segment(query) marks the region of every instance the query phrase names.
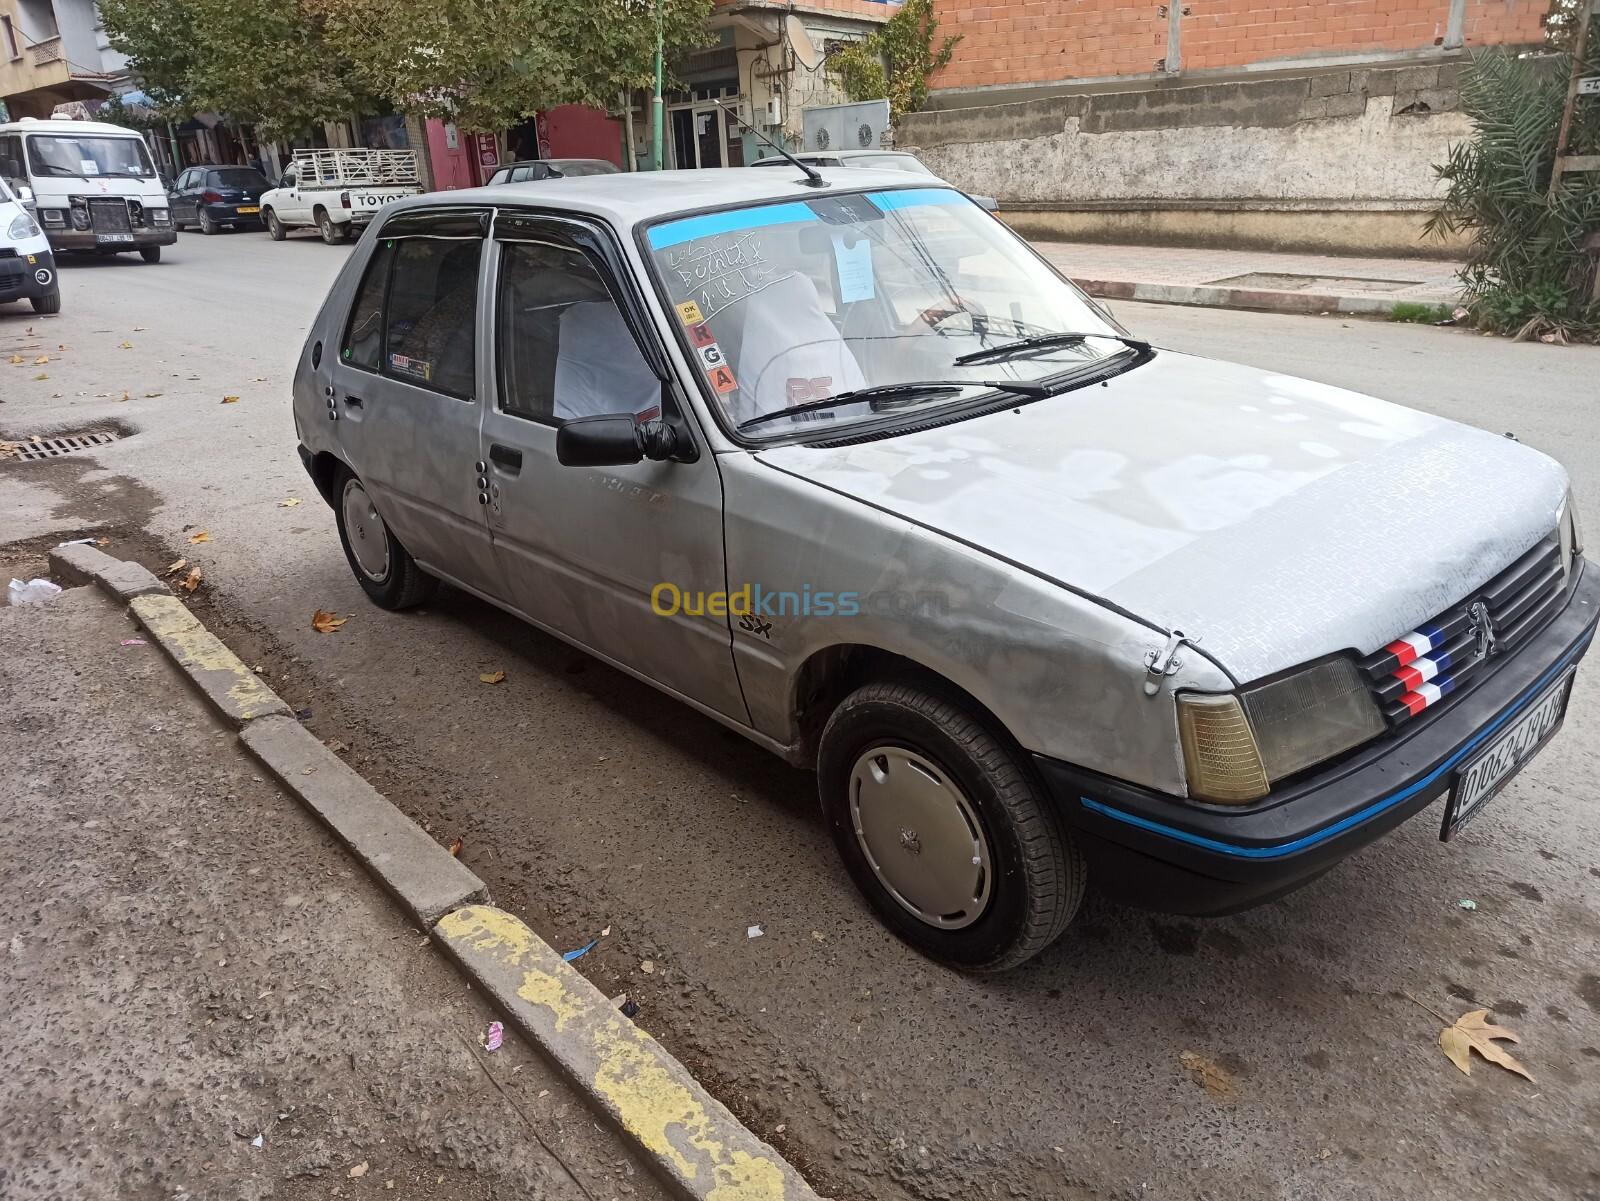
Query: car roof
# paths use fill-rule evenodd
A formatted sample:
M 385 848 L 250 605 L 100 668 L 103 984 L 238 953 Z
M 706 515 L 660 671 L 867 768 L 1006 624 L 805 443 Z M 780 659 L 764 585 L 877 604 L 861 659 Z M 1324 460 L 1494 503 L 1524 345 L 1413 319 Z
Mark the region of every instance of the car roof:
M 593 215 L 620 227 L 631 227 L 669 215 L 705 209 L 748 205 L 771 201 L 811 199 L 830 194 L 907 187 L 949 187 L 934 177 L 911 176 L 903 171 L 820 167 L 815 170 L 834 187 L 828 190 L 807 187 L 800 172 L 716 168 L 594 175 L 421 194 L 393 202 L 394 211 L 448 204 L 479 203 L 530 204 Z
M 108 123 L 92 121 L 43 119 L 26 117 L 0 124 L 0 132 L 112 135 L 124 135 L 142 139 L 138 131 Z
M 180 168 L 180 172 L 192 170 L 224 170 L 229 169 L 250 170 L 260 173 L 259 168 L 252 164 L 237 164 L 204 163 L 200 164 L 194 164 Z

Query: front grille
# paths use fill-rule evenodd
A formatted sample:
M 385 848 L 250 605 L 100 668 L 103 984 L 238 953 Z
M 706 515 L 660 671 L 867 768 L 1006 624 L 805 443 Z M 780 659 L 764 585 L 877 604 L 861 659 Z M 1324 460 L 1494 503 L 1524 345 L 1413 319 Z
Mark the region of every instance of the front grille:
M 91 198 L 88 203 L 91 220 L 91 226 L 95 232 L 131 232 L 132 228 L 126 201 L 121 198 Z
M 1381 712 L 1392 726 L 1404 723 L 1456 690 L 1491 657 L 1509 651 L 1537 631 L 1560 607 L 1567 590 L 1557 535 L 1540 542 L 1497 577 L 1451 609 L 1361 661 L 1360 666 Z

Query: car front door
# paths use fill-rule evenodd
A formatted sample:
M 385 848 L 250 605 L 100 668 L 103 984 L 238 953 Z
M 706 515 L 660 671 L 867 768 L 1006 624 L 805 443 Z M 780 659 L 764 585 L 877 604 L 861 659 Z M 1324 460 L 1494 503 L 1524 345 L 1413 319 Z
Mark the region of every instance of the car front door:
M 298 170 L 292 165 L 285 171 L 280 180 L 278 193 L 274 199 L 274 208 L 281 222 L 285 224 L 303 224 L 309 222 L 308 210 L 302 198 L 298 184 Z
M 171 219 L 176 223 L 186 223 L 194 217 L 188 193 L 188 186 L 194 174 L 191 170 L 182 171 L 169 190 L 169 207 Z
M 358 475 L 384 521 L 419 564 L 478 593 L 500 598 L 499 572 L 490 543 L 479 482 L 481 397 L 491 393 L 479 368 L 478 319 L 485 240 L 491 217 L 488 209 L 456 208 L 400 212 L 384 224 L 377 239 L 357 252 L 367 254 L 360 283 L 329 368 L 325 397 L 339 417 L 335 427 L 346 464 Z
M 702 448 L 693 461 L 667 461 L 601 468 L 563 466 L 555 453 L 558 428 L 569 418 L 627 413 L 639 420 L 661 419 L 665 403 L 677 417 L 677 392 L 668 363 L 608 234 L 579 221 L 500 212 L 495 226 L 494 403 L 484 405 L 483 440 L 490 484 L 488 510 L 491 535 L 512 602 L 531 620 L 690 700 L 743 722 L 748 720 L 733 663 L 727 606 L 710 599 L 726 591 L 720 475 L 712 456 Z

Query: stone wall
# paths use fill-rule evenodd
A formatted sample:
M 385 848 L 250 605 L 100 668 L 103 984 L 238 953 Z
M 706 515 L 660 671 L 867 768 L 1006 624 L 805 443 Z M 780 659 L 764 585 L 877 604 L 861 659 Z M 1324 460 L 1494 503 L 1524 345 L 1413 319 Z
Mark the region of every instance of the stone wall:
M 1007 220 L 1030 235 L 1199 245 L 1216 244 L 1358 253 L 1455 254 L 1460 244 L 1421 240 L 1421 227 L 1441 190 L 1432 167 L 1470 130 L 1456 92 L 1460 61 L 1403 66 L 1364 67 L 1195 81 L 1141 82 L 1059 89 L 1005 103 L 1008 92 L 985 92 L 981 104 L 928 111 L 903 118 L 896 130 L 897 147 L 916 150 L 932 169 L 969 191 L 997 196 Z

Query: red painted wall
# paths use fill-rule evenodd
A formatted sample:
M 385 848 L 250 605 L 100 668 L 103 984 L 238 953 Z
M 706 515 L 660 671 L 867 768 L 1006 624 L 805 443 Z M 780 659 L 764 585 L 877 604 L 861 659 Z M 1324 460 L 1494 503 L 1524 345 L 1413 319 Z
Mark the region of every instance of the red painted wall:
M 548 143 L 547 156 L 554 158 L 593 158 L 607 160 L 620 167 L 627 167 L 622 157 L 623 126 L 621 122 L 607 116 L 603 110 L 573 105 L 544 110 L 539 117 L 541 140 Z

